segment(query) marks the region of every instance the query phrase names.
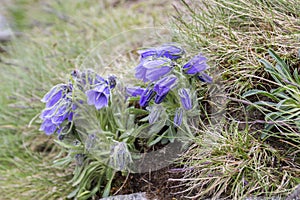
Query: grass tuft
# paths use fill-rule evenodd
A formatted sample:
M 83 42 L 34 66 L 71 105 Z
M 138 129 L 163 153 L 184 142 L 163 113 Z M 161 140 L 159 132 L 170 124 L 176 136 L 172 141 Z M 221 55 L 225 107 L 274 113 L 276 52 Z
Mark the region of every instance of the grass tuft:
M 296 163 L 292 164 L 282 156 L 280 151 L 267 144 L 263 141 L 256 139 L 247 129 L 239 131 L 238 124 L 234 123 L 226 130 L 222 130 L 222 127 L 207 128 L 202 137 L 198 137 L 195 143 L 181 159 L 180 159 L 185 167 L 184 169 L 185 173 L 183 178 L 177 179 L 170 179 L 178 182 L 188 188 L 180 192 L 186 195 L 186 198 L 193 199 L 201 199 L 211 197 L 214 199 L 222 198 L 231 199 L 242 199 L 253 195 L 258 196 L 270 197 L 275 195 L 280 196 L 290 192 L 292 188 L 300 181 L 298 175 L 300 165 Z
M 178 30 L 177 38 L 183 41 L 197 51 L 201 50 L 209 57 L 213 66 L 212 71 L 222 71 L 222 77 L 230 86 L 228 90 L 238 93 L 254 87 L 257 83 L 250 75 L 257 75 L 264 76 L 264 72 L 262 67 L 257 60 L 259 58 L 265 58 L 267 55 L 267 50 L 272 47 L 280 56 L 284 55 L 287 58 L 295 58 L 298 53 L 300 32 L 300 26 L 299 15 L 300 5 L 297 0 L 282 0 L 276 1 L 268 0 L 264 1 L 258 0 L 216 0 L 208 1 L 200 0 L 192 3 L 182 0 L 185 9 L 178 9 L 178 14 L 174 23 Z

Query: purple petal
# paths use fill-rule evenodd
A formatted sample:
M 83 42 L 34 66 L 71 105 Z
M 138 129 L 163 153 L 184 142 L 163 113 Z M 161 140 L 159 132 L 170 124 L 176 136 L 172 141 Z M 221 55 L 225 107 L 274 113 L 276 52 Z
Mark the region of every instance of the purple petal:
M 144 92 L 144 88 L 138 87 L 126 87 L 126 91 L 127 95 L 132 96 L 134 97 L 139 96 Z
M 140 102 L 139 102 L 141 107 L 146 107 L 150 101 L 154 96 L 155 94 L 153 90 L 148 88 L 144 90 L 144 91 L 141 95 Z
M 180 97 L 181 101 L 182 104 L 185 109 L 188 110 L 192 109 L 192 104 L 190 96 L 189 92 L 190 93 L 189 89 L 181 88 L 183 89 L 180 89 L 178 93 Z
M 177 109 L 175 114 L 174 121 L 175 126 L 179 127 L 179 125 L 180 127 L 182 123 L 183 111 L 180 107 L 179 109 Z
M 188 74 L 193 75 L 201 72 L 207 69 L 208 67 L 207 63 L 206 65 L 207 58 L 205 57 L 200 53 L 194 57 L 183 66 L 183 69 L 186 69 L 185 73 Z
M 214 82 L 213 81 L 213 80 L 210 76 L 205 73 L 202 72 L 198 77 L 200 81 L 210 83 Z
M 102 109 L 100 108 L 107 107 L 108 105 L 108 98 L 105 94 L 101 93 L 100 95 L 99 93 L 95 101 L 95 106 L 97 110 Z
M 54 133 L 57 128 L 57 126 L 56 125 L 52 123 L 51 119 L 47 119 L 49 120 L 45 120 L 41 125 L 40 129 L 38 130 L 43 131 L 44 131 L 46 135 L 50 135 Z
M 156 96 L 155 101 L 156 104 L 160 104 L 165 98 L 167 96 L 168 92 L 163 95 L 162 96 L 158 95 Z
M 167 76 L 161 79 L 157 82 L 156 83 L 154 86 L 154 90 L 159 96 L 163 96 L 165 94 L 169 92 L 169 90 L 175 87 L 177 83 L 177 77 L 174 75 L 171 75 Z
M 62 94 L 63 94 L 62 90 L 59 90 L 58 92 L 51 96 L 49 100 L 47 101 L 46 106 L 47 107 L 51 107 L 55 104 L 62 98 Z
M 95 100 L 96 98 L 97 92 L 96 92 L 93 90 L 89 90 L 86 92 L 87 98 L 87 104 L 90 105 L 94 105 L 95 104 Z
M 152 70 L 148 70 L 146 74 L 146 76 L 147 80 L 154 81 L 158 80 L 160 78 L 168 73 L 172 70 L 172 68 L 168 66 L 164 66 L 160 68 L 153 68 Z

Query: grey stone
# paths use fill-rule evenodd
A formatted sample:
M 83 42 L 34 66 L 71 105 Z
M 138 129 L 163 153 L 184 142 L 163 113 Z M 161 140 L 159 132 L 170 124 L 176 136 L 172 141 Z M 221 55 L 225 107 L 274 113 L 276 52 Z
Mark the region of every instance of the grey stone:
M 132 193 L 134 194 L 125 195 L 121 195 L 113 196 L 99 199 L 102 200 L 148 200 L 147 196 L 146 198 L 146 193 Z
M 12 38 L 13 34 L 12 30 L 11 30 L 5 17 L 1 15 L 0 16 L 0 42 L 3 41 L 8 41 Z

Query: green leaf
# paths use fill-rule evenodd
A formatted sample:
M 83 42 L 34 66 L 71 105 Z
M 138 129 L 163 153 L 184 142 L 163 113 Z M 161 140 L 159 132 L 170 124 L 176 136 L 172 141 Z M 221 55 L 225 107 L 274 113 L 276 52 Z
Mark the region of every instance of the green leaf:
M 155 139 L 148 143 L 149 148 L 150 147 L 156 144 L 162 140 L 164 138 L 165 138 L 166 133 L 167 135 L 167 131 L 164 132 L 164 133 L 157 137 Z
M 249 96 L 256 95 L 262 95 L 268 97 L 273 100 L 275 101 L 279 101 L 279 99 L 277 97 L 270 93 L 262 90 L 253 89 L 253 90 L 248 91 L 244 93 L 242 97 L 244 97 L 244 98 Z

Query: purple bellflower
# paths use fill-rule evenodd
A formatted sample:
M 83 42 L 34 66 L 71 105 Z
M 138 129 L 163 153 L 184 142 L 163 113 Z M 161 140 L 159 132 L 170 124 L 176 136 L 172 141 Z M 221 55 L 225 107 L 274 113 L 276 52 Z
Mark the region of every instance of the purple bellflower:
M 207 58 L 205 57 L 200 53 L 194 57 L 183 66 L 183 70 L 184 69 L 186 74 L 193 75 L 197 74 L 209 68 L 208 67 L 207 63 Z
M 136 70 L 135 77 L 144 81 L 145 82 L 151 81 L 152 82 L 156 81 L 162 77 L 163 76 L 167 74 L 173 69 L 173 65 L 171 60 L 167 58 L 161 58 L 154 60 L 146 59 L 148 60 L 144 60 L 134 69 Z
M 155 94 L 153 90 L 153 89 L 148 88 L 146 89 L 145 89 L 143 93 L 141 95 L 139 103 L 141 107 L 145 107 L 148 106 L 148 105 L 151 100 L 155 95 Z
M 177 77 L 174 75 L 170 75 L 163 78 L 156 82 L 153 88 L 157 95 L 155 99 L 155 103 L 159 104 L 159 103 L 163 102 L 162 101 L 171 89 L 175 87 L 177 83 Z
M 73 117 L 73 111 L 77 108 L 73 106 L 72 107 L 72 102 L 70 97 L 72 92 L 72 85 L 59 84 L 54 87 L 43 97 L 41 101 L 45 103 L 46 103 L 46 107 L 42 112 L 40 116 L 40 117 L 43 121 L 39 130 L 44 131 L 47 135 L 51 135 L 52 134 L 56 131 L 61 130 L 61 125 L 65 120 L 72 121 Z
M 93 105 L 95 106 L 97 110 L 99 110 L 104 107 L 106 107 L 108 106 L 110 93 L 109 85 L 104 82 L 97 85 L 91 89 L 87 91 L 86 90 L 87 101 L 88 105 Z
M 203 72 L 202 72 L 198 75 L 198 79 L 203 82 L 210 83 L 214 82 L 213 81 L 213 80 L 210 76 Z
M 134 86 L 136 87 L 126 87 L 126 92 L 128 96 L 135 97 L 142 95 L 142 93 L 143 93 L 145 89 L 138 86 Z
M 174 118 L 174 122 L 175 126 L 179 127 L 180 125 L 181 127 L 183 114 L 183 109 L 181 108 L 177 108 L 179 109 L 176 109 L 175 117 Z
M 192 103 L 190 95 L 190 90 L 185 88 L 183 88 L 179 90 L 178 93 L 180 97 L 182 105 L 185 110 L 189 110 L 192 109 Z
M 151 57 L 156 58 L 161 57 L 165 57 L 170 59 L 173 60 L 179 59 L 184 54 L 184 50 L 180 47 L 175 45 L 176 44 L 164 44 L 164 45 L 157 47 L 147 49 L 138 51 L 141 57 L 141 60 L 143 60 L 146 58 Z
M 111 89 L 115 88 L 115 87 L 117 83 L 116 81 L 117 77 L 115 75 L 111 75 L 108 77 L 108 81 L 107 81 L 110 88 Z

